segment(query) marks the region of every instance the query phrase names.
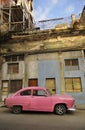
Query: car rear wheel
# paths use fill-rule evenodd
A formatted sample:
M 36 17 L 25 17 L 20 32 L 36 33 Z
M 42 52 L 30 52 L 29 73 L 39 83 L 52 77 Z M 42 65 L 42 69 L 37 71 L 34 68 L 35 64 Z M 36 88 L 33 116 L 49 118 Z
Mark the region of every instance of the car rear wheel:
M 17 114 L 21 113 L 22 109 L 21 106 L 13 106 L 12 111 L 14 114 Z
M 66 109 L 65 105 L 61 104 L 55 106 L 55 111 L 54 109 L 55 113 L 55 114 L 60 115 L 64 115 L 66 113 Z

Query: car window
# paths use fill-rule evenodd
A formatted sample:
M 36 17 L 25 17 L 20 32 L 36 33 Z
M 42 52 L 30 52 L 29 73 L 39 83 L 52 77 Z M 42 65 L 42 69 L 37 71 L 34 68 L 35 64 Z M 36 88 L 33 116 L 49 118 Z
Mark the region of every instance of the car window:
M 27 96 L 31 95 L 31 90 L 26 90 L 22 92 L 19 94 L 22 96 Z
M 47 91 L 41 90 L 33 90 L 33 96 L 46 96 L 47 95 L 46 92 Z
M 33 96 L 38 96 L 38 90 L 33 90 Z
M 51 91 L 48 89 L 46 89 L 49 95 L 52 95 Z

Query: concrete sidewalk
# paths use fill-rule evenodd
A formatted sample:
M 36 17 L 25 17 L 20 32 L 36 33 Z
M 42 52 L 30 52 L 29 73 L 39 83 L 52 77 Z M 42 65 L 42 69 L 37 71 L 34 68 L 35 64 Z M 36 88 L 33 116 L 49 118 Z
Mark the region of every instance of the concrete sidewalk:
M 83 110 L 85 110 L 85 104 L 80 105 L 82 104 L 78 104 L 77 106 L 76 104 L 76 109 Z

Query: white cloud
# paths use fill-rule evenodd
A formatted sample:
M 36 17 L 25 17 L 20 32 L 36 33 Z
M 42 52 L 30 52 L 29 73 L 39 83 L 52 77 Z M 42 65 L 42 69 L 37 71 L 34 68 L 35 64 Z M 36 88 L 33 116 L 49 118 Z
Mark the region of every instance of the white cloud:
M 53 8 L 55 5 L 56 7 L 56 5 L 58 2 L 58 0 L 49 0 L 49 2 L 46 2 L 44 10 L 43 10 L 42 6 L 38 6 L 38 7 L 35 11 L 34 9 L 33 15 L 36 20 L 37 21 L 46 19 L 48 15 Z
M 58 2 L 58 0 L 50 0 L 53 2 L 51 3 L 57 4 Z
M 74 11 L 74 6 L 71 5 L 67 7 L 65 11 L 67 15 L 70 14 L 72 14 Z

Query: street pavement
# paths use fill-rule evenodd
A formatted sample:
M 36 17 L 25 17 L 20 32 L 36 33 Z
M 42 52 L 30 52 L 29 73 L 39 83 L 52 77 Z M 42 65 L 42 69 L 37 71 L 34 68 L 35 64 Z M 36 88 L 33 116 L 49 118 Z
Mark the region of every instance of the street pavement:
M 85 110 L 76 110 L 76 111 L 72 113 L 73 112 L 68 112 L 68 113 L 62 116 L 56 115 L 53 113 L 37 112 L 23 112 L 20 114 L 15 114 L 11 113 L 11 112 L 8 108 L 4 107 L 1 107 L 0 110 L 0 130 L 85 130 Z

